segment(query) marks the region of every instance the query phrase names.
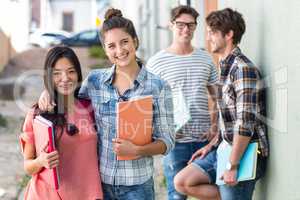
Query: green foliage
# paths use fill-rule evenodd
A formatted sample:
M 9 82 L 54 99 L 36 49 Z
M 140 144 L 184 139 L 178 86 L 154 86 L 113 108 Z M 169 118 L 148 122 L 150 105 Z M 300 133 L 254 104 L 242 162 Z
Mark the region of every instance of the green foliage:
M 94 69 L 99 69 L 108 68 L 111 66 L 107 63 L 100 63 L 93 65 L 89 66 L 89 67 L 91 70 Z
M 5 118 L 0 114 L 0 126 L 3 127 L 7 127 L 7 119 Z
M 162 187 L 166 188 L 167 186 L 166 179 L 164 175 L 159 185 Z
M 101 46 L 91 46 L 93 47 L 89 48 L 89 56 L 93 58 L 107 59 L 107 57 L 104 50 Z
M 19 188 L 21 188 L 21 189 L 26 187 L 28 183 L 31 178 L 31 176 L 30 176 L 26 174 L 27 175 L 22 176 L 18 183 Z

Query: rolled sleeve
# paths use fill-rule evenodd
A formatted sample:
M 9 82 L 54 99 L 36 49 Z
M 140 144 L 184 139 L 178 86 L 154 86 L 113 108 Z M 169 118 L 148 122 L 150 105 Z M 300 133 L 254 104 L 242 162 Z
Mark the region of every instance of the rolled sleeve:
M 173 109 L 172 94 L 169 85 L 165 84 L 162 89 L 160 93 L 159 97 L 154 103 L 153 124 L 153 137 L 155 140 L 159 140 L 163 141 L 166 145 L 167 149 L 164 153 L 164 155 L 168 154 L 174 147 L 175 143 L 175 135 Z
M 34 144 L 34 140 L 33 123 L 33 119 L 34 111 L 32 110 L 28 112 L 25 118 L 24 123 L 22 128 L 22 132 L 19 136 L 19 142 L 21 147 L 22 153 L 24 149 L 26 143 L 33 144 Z
M 258 107 L 260 84 L 258 72 L 256 69 L 257 68 L 245 66 L 238 69 L 236 75 L 234 85 L 236 93 L 236 110 L 237 118 L 236 122 L 234 126 L 234 132 L 244 136 L 249 136 L 249 137 L 253 136 L 254 132 L 255 123 Z

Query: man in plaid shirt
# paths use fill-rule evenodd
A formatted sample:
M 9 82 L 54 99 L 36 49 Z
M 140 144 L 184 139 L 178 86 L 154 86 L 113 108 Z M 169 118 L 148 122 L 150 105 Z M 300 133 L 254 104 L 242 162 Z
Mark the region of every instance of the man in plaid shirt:
M 254 65 L 241 51 L 238 45 L 245 31 L 245 23 L 241 14 L 229 8 L 223 10 L 212 12 L 206 19 L 207 24 L 208 40 L 210 43 L 212 52 L 220 56 L 220 79 L 217 94 L 218 103 L 220 111 L 219 114 L 220 135 L 213 140 L 206 146 L 198 150 L 191 159 L 191 164 L 186 167 L 176 176 L 174 181 L 177 190 L 182 193 L 202 199 L 243 200 L 251 200 L 256 181 L 263 175 L 266 167 L 266 159 L 269 153 L 269 149 L 265 124 L 263 122 L 265 118 L 265 87 L 260 72 Z M 250 142 L 258 142 L 259 146 L 259 150 L 256 175 L 255 179 L 241 182 L 237 182 L 237 172 L 240 160 L 245 150 Z M 226 185 L 219 185 L 218 187 L 214 184 L 216 180 L 216 173 L 217 151 L 216 151 L 221 141 L 225 141 L 232 146 L 232 151 L 224 173 L 222 177 Z

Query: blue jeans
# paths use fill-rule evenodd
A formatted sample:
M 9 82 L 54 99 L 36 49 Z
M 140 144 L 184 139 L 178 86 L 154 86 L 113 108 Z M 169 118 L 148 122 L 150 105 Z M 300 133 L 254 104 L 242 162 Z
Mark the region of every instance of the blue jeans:
M 208 176 L 210 185 L 211 184 L 214 184 L 216 181 L 217 160 L 217 156 L 216 158 L 217 153 L 215 149 L 211 151 L 202 159 L 198 158 L 196 158 L 192 163 L 192 165 L 196 167 Z
M 117 185 L 103 184 L 102 185 L 104 200 L 153 200 L 155 199 L 154 186 L 153 178 L 152 178 L 142 184 L 130 186 Z
M 233 186 L 223 185 L 218 185 L 221 197 L 222 200 L 251 200 L 255 186 L 256 181 L 263 176 L 266 169 L 266 159 L 260 156 L 258 156 L 256 173 L 256 177 L 255 180 L 243 181 L 239 182 L 237 185 Z M 216 155 L 216 150 L 212 150 L 204 159 L 196 159 L 192 164 L 197 167 L 209 177 L 211 185 L 212 184 L 214 184 L 216 180 L 216 168 L 217 168 L 216 164 L 217 160 Z
M 188 162 L 195 151 L 196 151 L 207 144 L 207 142 L 201 142 L 181 143 L 177 143 L 176 141 L 175 148 L 166 155 L 163 160 L 163 165 L 164 175 L 166 179 L 168 195 L 168 200 L 185 200 L 186 196 L 179 193 L 175 190 L 174 183 L 173 181 L 176 174 L 185 167 L 187 166 L 187 162 Z

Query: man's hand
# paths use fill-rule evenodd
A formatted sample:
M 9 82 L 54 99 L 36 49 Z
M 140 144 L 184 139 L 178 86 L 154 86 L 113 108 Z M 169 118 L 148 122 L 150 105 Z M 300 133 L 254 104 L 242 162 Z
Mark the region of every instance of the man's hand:
M 43 111 L 52 111 L 55 105 L 54 101 L 50 102 L 50 96 L 48 91 L 46 90 L 44 90 L 41 94 L 41 95 L 38 102 L 39 109 L 41 109 Z
M 210 146 L 209 144 L 205 146 L 198 150 L 193 154 L 191 158 L 188 162 L 188 164 L 192 163 L 192 161 L 199 157 L 201 159 L 203 159 L 211 150 L 211 144 Z
M 231 170 L 225 170 L 224 174 L 222 175 L 220 179 L 224 181 L 227 185 L 232 186 L 233 186 L 237 185 L 238 181 L 237 180 L 237 169 L 233 169 Z
M 217 135 L 218 135 L 218 128 L 215 126 L 211 126 L 209 130 L 205 133 L 206 137 L 207 140 L 210 141 Z

